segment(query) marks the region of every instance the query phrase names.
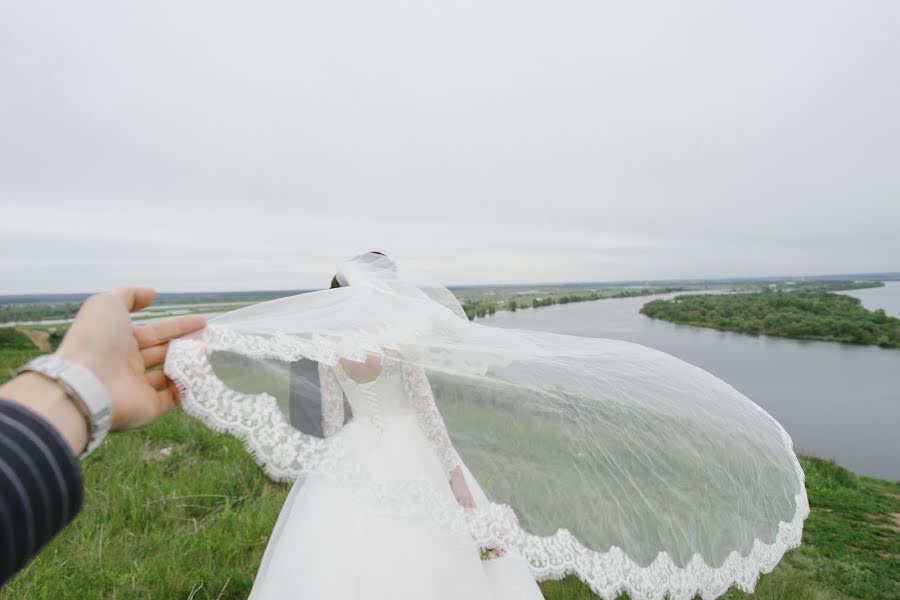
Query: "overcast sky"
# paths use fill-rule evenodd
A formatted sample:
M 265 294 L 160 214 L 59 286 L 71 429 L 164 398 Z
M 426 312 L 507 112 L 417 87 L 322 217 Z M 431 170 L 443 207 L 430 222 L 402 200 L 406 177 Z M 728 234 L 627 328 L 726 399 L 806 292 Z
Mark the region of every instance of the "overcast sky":
M 734 2 L 565 0 L 185 1 L 124 2 L 0 0 L 0 293 L 90 292 L 125 283 L 148 284 L 163 292 L 325 287 L 340 259 L 374 248 L 395 256 L 406 273 L 456 284 L 749 276 L 900 271 L 900 2 L 811 0 Z

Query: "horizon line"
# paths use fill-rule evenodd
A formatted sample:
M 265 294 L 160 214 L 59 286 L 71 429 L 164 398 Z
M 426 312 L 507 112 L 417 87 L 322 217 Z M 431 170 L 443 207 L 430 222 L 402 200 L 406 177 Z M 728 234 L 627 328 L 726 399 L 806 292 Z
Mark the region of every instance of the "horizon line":
M 660 279 L 640 279 L 596 281 L 535 282 L 463 284 L 445 285 L 449 289 L 464 289 L 494 287 L 510 288 L 532 286 L 538 287 L 588 285 L 613 285 L 716 282 L 726 283 L 735 281 L 758 282 L 797 279 L 821 279 L 851 277 L 865 277 L 871 280 L 900 280 L 900 271 L 889 271 L 887 272 L 838 273 L 811 275 L 785 275 L 722 277 L 695 277 Z M 266 289 L 236 290 L 232 289 L 193 291 L 166 291 L 156 290 L 157 296 L 166 295 L 188 295 L 234 293 L 244 293 L 307 292 L 316 291 L 327 288 L 293 288 L 291 289 Z M 87 297 L 100 292 L 32 292 L 13 294 L 0 294 L 0 299 L 38 296 L 42 297 L 57 296 Z

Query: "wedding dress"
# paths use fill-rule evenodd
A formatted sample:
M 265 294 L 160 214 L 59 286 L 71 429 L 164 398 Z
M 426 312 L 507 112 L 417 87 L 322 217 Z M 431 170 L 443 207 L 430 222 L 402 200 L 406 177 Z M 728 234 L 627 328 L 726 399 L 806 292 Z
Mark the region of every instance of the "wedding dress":
M 350 484 L 319 472 L 293 486 L 279 516 L 256 577 L 250 598 L 254 600 L 387 598 L 400 600 L 527 599 L 543 598 L 532 574 L 521 556 L 510 554 L 482 561 L 476 541 L 465 531 L 449 531 L 427 517 L 399 515 L 368 501 Z M 448 483 L 450 469 L 462 465 L 436 408 L 424 370 L 385 359 L 375 380 L 358 383 L 340 366 L 317 366 L 321 384 L 323 429 L 326 437 L 339 436 L 346 450 L 336 470 L 360 471 L 389 487 L 400 487 L 423 478 L 445 493 L 444 506 L 453 510 L 454 499 Z M 464 473 L 477 503 L 488 500 L 466 469 Z M 352 410 L 353 417 L 345 426 L 344 393 Z M 302 578 L 302 593 L 297 590 L 298 577 Z
M 770 572 L 788 550 L 799 545 L 809 508 L 803 472 L 788 434 L 774 418 L 732 386 L 700 368 L 661 351 L 625 341 L 499 328 L 468 321 L 455 295 L 442 286 L 404 278 L 391 258 L 366 252 L 338 266 L 339 287 L 259 303 L 209 319 L 206 328 L 171 342 L 163 370 L 179 388 L 183 409 L 212 428 L 238 436 L 272 479 L 295 481 L 266 550 L 253 591 L 254 599 L 387 597 L 394 598 L 528 598 L 538 593 L 534 582 L 574 574 L 599 596 L 612 600 L 626 591 L 632 600 L 712 600 L 734 586 L 751 593 L 761 573 Z M 476 504 L 462 509 L 447 483 L 449 469 L 459 464 Z M 382 367 L 376 379 L 348 377 L 371 360 Z M 499 558 L 479 560 L 483 547 L 505 553 Z

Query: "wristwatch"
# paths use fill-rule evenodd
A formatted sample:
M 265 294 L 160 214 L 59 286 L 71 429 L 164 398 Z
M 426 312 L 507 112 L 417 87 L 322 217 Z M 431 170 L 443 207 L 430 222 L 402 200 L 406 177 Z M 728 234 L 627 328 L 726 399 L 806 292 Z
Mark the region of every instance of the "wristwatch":
M 15 375 L 28 371 L 38 372 L 60 383 L 67 394 L 85 416 L 90 430 L 90 438 L 86 448 L 78 457 L 82 458 L 94 450 L 106 436 L 111 426 L 112 407 L 108 391 L 101 381 L 87 368 L 79 364 L 62 359 L 52 353 L 34 358 L 16 371 Z

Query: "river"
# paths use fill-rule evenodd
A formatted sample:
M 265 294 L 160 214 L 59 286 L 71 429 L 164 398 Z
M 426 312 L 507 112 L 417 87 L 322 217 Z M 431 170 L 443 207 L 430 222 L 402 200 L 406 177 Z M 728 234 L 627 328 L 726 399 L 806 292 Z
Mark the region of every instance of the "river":
M 841 293 L 859 298 L 866 309 L 875 310 L 880 308 L 885 310 L 886 314 L 896 317 L 900 317 L 900 281 L 886 281 L 884 287 L 878 288 L 867 288 L 856 290 L 850 290 Z
M 791 435 L 797 452 L 832 459 L 857 473 L 900 481 L 900 350 L 740 334 L 671 323 L 639 314 L 640 307 L 651 299 L 675 297 L 676 293 L 655 296 L 603 300 L 500 313 L 477 321 L 484 324 L 512 328 L 538 330 L 583 336 L 615 338 L 638 343 L 664 351 L 702 368 L 726 381 L 761 406 L 781 423 Z M 868 308 L 885 308 L 889 314 L 900 316 L 900 282 L 889 282 L 885 287 L 854 291 Z

